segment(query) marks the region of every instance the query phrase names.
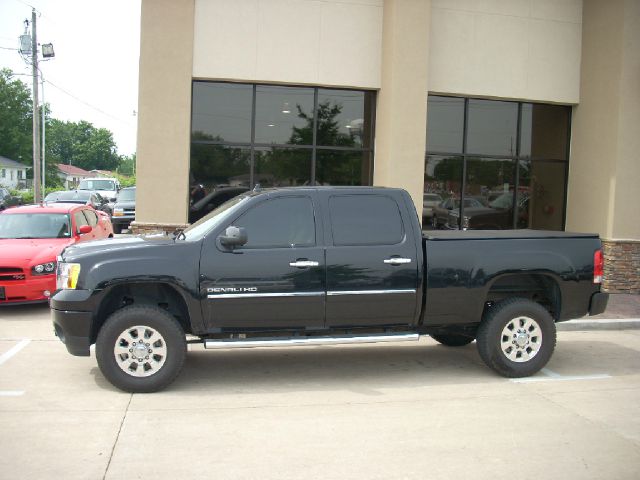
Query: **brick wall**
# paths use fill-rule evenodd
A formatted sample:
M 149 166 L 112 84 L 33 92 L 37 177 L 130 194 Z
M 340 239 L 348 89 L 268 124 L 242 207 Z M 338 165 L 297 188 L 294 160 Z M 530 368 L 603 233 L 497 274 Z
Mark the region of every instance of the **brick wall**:
M 190 224 L 172 224 L 158 223 L 136 222 L 135 221 L 131 223 L 130 229 L 133 234 L 138 234 L 161 233 L 165 232 L 169 233 L 173 232 L 177 229 L 183 229 L 187 228 Z
M 640 294 L 640 241 L 616 241 L 602 240 L 605 265 L 604 270 L 603 290 L 612 293 L 623 293 Z

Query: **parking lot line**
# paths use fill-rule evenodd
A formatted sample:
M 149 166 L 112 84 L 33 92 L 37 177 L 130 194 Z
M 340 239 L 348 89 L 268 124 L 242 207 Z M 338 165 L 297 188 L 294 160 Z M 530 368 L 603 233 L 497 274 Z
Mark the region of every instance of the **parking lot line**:
M 562 375 L 547 368 L 543 368 L 540 372 L 545 376 L 537 376 L 531 377 L 510 379 L 511 382 L 516 383 L 526 383 L 550 381 L 569 381 L 590 380 L 594 380 L 611 378 L 611 375 L 607 374 L 576 375 L 570 375 L 568 376 Z
M 8 351 L 1 355 L 0 356 L 0 365 L 4 364 L 8 360 L 29 344 L 31 340 L 29 339 L 23 339 L 17 344 Z

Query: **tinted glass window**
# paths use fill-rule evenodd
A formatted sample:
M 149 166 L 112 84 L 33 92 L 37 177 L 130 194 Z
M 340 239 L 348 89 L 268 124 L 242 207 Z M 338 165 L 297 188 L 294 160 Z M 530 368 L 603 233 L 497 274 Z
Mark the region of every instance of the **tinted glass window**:
M 244 186 L 249 187 L 250 177 L 250 163 L 251 153 L 250 148 L 202 144 L 193 144 L 191 154 L 191 184 L 203 184 L 207 193 L 214 188 L 226 186 Z
M 282 148 L 256 148 L 254 155 L 255 160 L 254 173 L 254 182 L 264 187 L 294 186 L 309 185 L 311 182 L 311 155 L 312 153 L 310 149 Z
M 523 104 L 521 114 L 521 133 L 520 156 L 537 158 L 558 159 L 567 159 L 567 149 L 570 107 L 538 104 Z
M 273 248 L 311 246 L 315 245 L 315 225 L 313 205 L 309 197 L 287 197 L 268 200 L 257 205 L 240 217 L 233 225 L 243 227 L 247 230 L 248 241 L 244 248 Z
M 463 143 L 464 111 L 464 98 L 428 96 L 427 121 L 427 150 L 431 152 L 441 152 L 462 153 Z
M 425 193 L 433 193 L 438 195 L 445 200 L 451 197 L 460 197 L 463 167 L 463 157 L 449 157 L 434 155 L 428 155 L 426 159 L 424 183 L 425 187 Z
M 97 225 L 98 221 L 97 214 L 93 211 L 89 209 L 87 209 L 83 210 L 83 211 L 87 219 L 89 226 L 90 224 L 93 228 Z
M 467 153 L 474 153 L 488 155 L 516 155 L 518 108 L 517 103 L 511 102 L 469 99 L 467 146 Z
M 318 93 L 317 144 L 327 146 L 341 146 L 354 147 L 363 145 L 363 133 L 365 129 L 365 92 L 358 91 L 319 89 Z
M 133 201 L 135 200 L 135 194 L 136 190 L 137 189 L 134 188 L 130 189 L 124 189 L 120 191 L 117 197 L 118 202 Z
M 256 86 L 256 104 L 255 143 L 295 144 L 312 145 L 314 90 L 310 88 L 299 88 L 268 86 Z
M 74 218 L 76 225 L 76 231 L 79 231 L 79 228 L 84 225 L 88 225 L 89 224 L 86 218 L 82 212 L 83 211 L 78 211 L 74 213 Z
M 251 120 L 253 89 L 252 85 L 246 85 L 226 83 L 194 82 L 193 87 L 192 122 L 192 140 L 201 140 L 235 142 L 251 142 Z
M 372 174 L 372 167 L 371 152 L 367 151 L 359 151 L 355 152 L 327 150 L 318 150 L 316 158 L 316 185 L 344 185 L 348 186 L 367 185 L 371 184 Z
M 373 143 L 376 92 L 309 87 L 207 82 L 193 81 L 191 160 L 189 191 L 197 193 L 190 198 L 192 204 L 200 200 L 202 188 L 206 194 L 221 186 L 239 186 L 252 188 L 257 184 L 264 186 L 286 186 L 324 184 L 339 185 L 370 185 L 372 181 L 373 161 Z
M 384 195 L 342 195 L 330 197 L 329 204 L 334 244 L 343 246 L 352 245 L 393 245 L 401 242 L 404 235 L 400 212 L 396 203 L 392 198 Z

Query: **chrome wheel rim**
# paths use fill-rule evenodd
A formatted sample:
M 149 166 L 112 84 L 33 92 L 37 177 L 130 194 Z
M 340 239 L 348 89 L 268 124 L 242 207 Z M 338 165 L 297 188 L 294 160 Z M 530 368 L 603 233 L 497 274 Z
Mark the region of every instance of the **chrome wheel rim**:
M 119 334 L 116 340 L 114 348 L 114 354 L 116 362 L 120 369 L 130 376 L 137 377 L 147 377 L 156 373 L 161 369 L 166 360 L 167 352 L 167 348 L 165 340 L 159 332 L 153 328 L 146 326 L 133 326 L 125 330 Z
M 524 316 L 519 316 L 506 323 L 501 335 L 501 349 L 504 355 L 510 360 L 514 362 L 521 363 L 526 362 L 534 358 L 538 353 L 542 345 L 542 332 L 539 325 L 534 319 Z

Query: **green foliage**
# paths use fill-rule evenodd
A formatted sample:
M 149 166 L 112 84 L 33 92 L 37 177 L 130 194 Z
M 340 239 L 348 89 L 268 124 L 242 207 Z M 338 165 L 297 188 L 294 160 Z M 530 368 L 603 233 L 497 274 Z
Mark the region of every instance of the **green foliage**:
M 86 121 L 72 122 L 53 119 L 48 127 L 46 144 L 48 162 L 70 164 L 86 170 L 98 169 L 103 170 L 115 170 L 118 166 L 120 161 L 113 138 L 113 134 L 107 129 L 94 127 L 91 123 Z
M 69 122 L 50 118 L 49 106 L 45 104 L 46 142 L 46 185 L 59 189 L 63 188 L 63 184 L 57 174 L 56 163 L 70 164 L 88 170 L 112 170 L 130 176 L 135 174 L 135 154 L 129 157 L 118 155 L 112 133 L 104 128 L 97 128 L 87 121 Z M 14 77 L 10 69 L 1 69 L 0 77 L 0 155 L 29 166 L 33 164 L 32 103 L 30 88 L 23 82 Z M 27 172 L 28 178 L 32 178 L 33 172 L 31 168 Z
M 7 69 L 1 69 L 0 75 L 0 155 L 13 160 L 29 165 L 32 159 L 32 103 L 30 91 L 26 84 L 12 76 L 12 72 Z
M 127 175 L 115 174 L 115 177 L 119 180 L 121 187 L 128 187 L 135 186 L 136 184 L 136 176 L 134 175 Z
M 135 176 L 136 157 L 135 153 L 130 156 L 120 156 L 117 171 L 120 175 L 129 176 Z

